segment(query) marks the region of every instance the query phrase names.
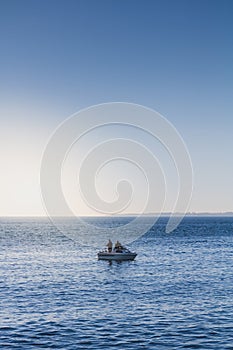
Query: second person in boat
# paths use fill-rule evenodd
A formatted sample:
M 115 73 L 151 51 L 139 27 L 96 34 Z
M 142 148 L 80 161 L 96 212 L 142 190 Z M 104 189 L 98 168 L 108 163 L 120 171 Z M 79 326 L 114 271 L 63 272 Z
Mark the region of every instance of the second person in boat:
M 117 240 L 117 242 L 115 244 L 114 251 L 118 253 L 121 253 L 123 249 L 123 247 L 121 243 Z

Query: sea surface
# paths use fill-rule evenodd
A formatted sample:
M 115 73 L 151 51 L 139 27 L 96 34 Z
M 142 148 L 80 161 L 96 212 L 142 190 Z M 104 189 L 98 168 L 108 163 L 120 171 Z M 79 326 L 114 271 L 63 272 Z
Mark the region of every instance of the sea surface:
M 62 349 L 66 350 L 81 349 L 133 349 L 172 349 L 207 349 L 216 350 L 233 349 L 233 217 L 186 217 L 175 231 L 169 234 L 165 233 L 166 218 L 162 218 L 144 235 L 127 246 L 138 253 L 134 262 L 109 262 L 97 260 L 97 248 L 80 245 L 78 241 L 69 238 L 69 223 L 66 222 L 67 235 L 58 231 L 47 219 L 0 218 L 0 349 Z M 111 224 L 111 218 L 98 218 L 98 225 Z M 113 223 L 123 224 L 124 218 L 115 218 Z

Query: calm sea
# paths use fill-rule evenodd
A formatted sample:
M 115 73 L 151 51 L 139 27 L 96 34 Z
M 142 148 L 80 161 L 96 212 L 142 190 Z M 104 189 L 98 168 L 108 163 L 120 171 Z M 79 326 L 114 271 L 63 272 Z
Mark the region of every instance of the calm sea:
M 96 260 L 96 248 L 82 246 L 60 233 L 46 219 L 1 219 L 0 282 L 0 349 L 73 349 L 158 349 L 233 349 L 233 217 L 186 217 L 178 228 L 171 234 L 165 234 L 166 218 L 162 218 L 151 228 L 149 232 L 130 245 L 130 249 L 134 250 L 139 254 L 134 262 L 111 263 Z M 106 221 L 111 219 L 98 219 L 98 225 L 106 225 Z M 68 233 L 70 224 L 66 224 Z M 118 218 L 119 224 L 124 219 Z

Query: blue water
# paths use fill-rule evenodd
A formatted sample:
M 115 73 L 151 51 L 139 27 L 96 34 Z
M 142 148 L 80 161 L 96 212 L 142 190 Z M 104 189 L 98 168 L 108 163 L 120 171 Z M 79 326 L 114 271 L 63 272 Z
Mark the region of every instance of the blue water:
M 0 280 L 0 349 L 7 349 L 146 349 L 233 349 L 233 218 L 221 217 L 186 217 L 178 228 L 171 234 L 165 234 L 166 218 L 162 218 L 147 234 L 131 244 L 130 248 L 139 254 L 134 262 L 111 263 L 96 260 L 96 249 L 81 246 L 59 232 L 46 219 L 1 219 Z M 99 219 L 99 224 L 106 225 L 106 219 Z

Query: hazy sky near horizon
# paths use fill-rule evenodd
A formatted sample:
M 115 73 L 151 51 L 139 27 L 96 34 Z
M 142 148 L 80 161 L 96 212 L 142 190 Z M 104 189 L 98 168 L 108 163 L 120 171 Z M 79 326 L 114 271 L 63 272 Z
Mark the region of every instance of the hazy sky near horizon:
M 83 108 L 96 104 L 115 101 L 129 102 L 144 105 L 157 111 L 169 120 L 181 134 L 190 152 L 194 174 L 194 189 L 189 211 L 202 212 L 212 212 L 233 211 L 233 164 L 232 160 L 233 136 L 233 2 L 229 0 L 175 0 L 118 1 L 108 0 L 50 0 L 32 1 L 0 0 L 0 116 L 1 120 L 0 137 L 1 180 L 0 185 L 0 216 L 14 215 L 45 215 L 41 201 L 39 179 L 41 158 L 47 142 L 54 129 L 70 115 Z M 163 210 L 170 210 L 174 195 L 170 178 L 171 200 Z M 139 174 L 134 185 L 144 191 Z M 84 206 L 80 210 L 80 214 L 91 214 Z M 113 166 L 104 176 L 117 173 Z M 129 165 L 126 174 L 135 174 Z M 72 174 L 73 168 L 68 163 L 67 168 Z M 137 212 L 137 204 L 130 209 Z M 109 183 L 106 192 L 114 184 Z M 102 195 L 107 196 L 102 187 Z M 141 198 L 140 190 L 136 198 Z

